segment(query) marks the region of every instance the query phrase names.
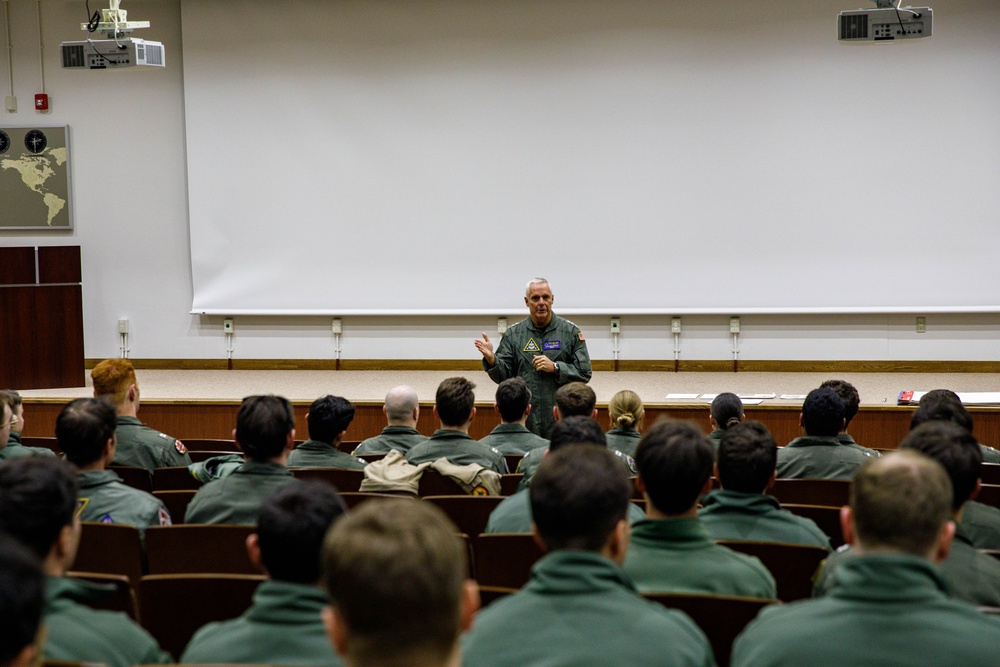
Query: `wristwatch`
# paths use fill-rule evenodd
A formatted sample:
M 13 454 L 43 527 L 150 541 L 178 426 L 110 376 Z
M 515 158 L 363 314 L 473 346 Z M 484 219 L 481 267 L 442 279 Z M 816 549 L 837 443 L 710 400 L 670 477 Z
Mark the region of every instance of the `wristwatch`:
M 553 371 L 557 376 L 559 373 L 559 367 L 558 362 L 553 362 L 554 367 L 554 371 Z

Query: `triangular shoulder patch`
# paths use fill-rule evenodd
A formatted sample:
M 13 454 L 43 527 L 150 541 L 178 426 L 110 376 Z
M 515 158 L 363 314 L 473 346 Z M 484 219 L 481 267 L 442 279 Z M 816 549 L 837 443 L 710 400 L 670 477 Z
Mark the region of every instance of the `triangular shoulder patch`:
M 523 349 L 523 352 L 540 352 L 540 348 L 534 340 L 533 338 L 529 338 L 528 342 Z

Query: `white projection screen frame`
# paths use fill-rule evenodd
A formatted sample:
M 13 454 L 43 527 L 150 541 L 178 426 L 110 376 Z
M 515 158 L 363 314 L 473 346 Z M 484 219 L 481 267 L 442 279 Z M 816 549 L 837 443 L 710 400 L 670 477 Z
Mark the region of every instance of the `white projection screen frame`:
M 863 0 L 700 2 L 668 0 L 306 0 L 181 0 L 194 312 L 212 314 L 495 314 L 521 308 L 519 294 L 528 277 L 549 277 L 563 313 L 997 312 L 1000 249 L 1000 42 L 992 31 L 1000 11 L 988 1 L 936 3 L 934 37 L 901 43 L 852 45 L 836 42 L 836 11 L 866 4 Z

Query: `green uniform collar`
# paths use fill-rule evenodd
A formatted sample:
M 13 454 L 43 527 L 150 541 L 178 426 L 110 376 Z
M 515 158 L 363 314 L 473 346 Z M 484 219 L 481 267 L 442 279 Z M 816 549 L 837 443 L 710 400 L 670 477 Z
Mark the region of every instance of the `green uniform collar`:
M 478 442 L 466 433 L 451 429 L 438 429 L 430 436 L 430 440 L 437 442 L 448 441 L 465 441 Z
M 835 436 L 830 437 L 824 436 L 802 436 L 796 438 L 785 446 L 791 448 L 818 446 L 837 447 L 842 445 L 841 441 Z
M 642 436 L 635 427 L 623 427 L 619 426 L 613 428 L 606 433 L 609 435 L 616 435 L 638 439 Z
M 490 435 L 495 434 L 529 433 L 532 433 L 526 427 L 518 423 L 502 423 L 498 425 L 491 431 Z
M 269 461 L 258 461 L 247 459 L 245 463 L 237 470 L 232 474 L 245 475 L 255 475 L 274 476 L 278 475 L 290 477 L 295 476 L 283 465 Z
M 10 431 L 7 446 L 9 447 L 13 445 L 16 446 L 21 446 L 21 436 L 20 432 Z
M 850 434 L 845 432 L 838 434 L 837 438 L 840 443 L 848 445 L 857 445 L 856 441 L 853 438 Z
M 267 580 L 258 587 L 253 596 L 253 605 L 247 613 L 247 618 L 252 621 L 300 626 L 305 624 L 316 623 L 323 608 L 329 605 L 329 600 L 321 589 L 316 586 L 273 580 Z
M 386 425 L 381 432 L 382 435 L 399 435 L 403 434 L 410 435 L 421 435 L 418 430 L 412 427 L 401 425 Z
M 636 590 L 634 583 L 619 566 L 607 558 L 595 552 L 572 550 L 559 550 L 546 555 L 533 566 L 529 583 L 525 586 L 525 590 L 542 595 L 577 594 L 621 589 Z
M 305 451 L 328 453 L 341 451 L 331 444 L 309 439 L 300 444 L 295 448 Z
M 78 477 L 81 489 L 88 489 L 107 484 L 117 482 L 122 482 L 121 478 L 114 470 L 100 470 L 88 471 L 79 473 Z
M 131 416 L 117 416 L 117 423 L 119 426 L 124 425 L 132 425 L 143 426 L 143 424 L 137 417 Z
M 45 581 L 45 594 L 46 598 L 45 615 L 79 604 L 90 606 L 113 596 L 115 592 L 114 584 L 98 584 L 68 577 L 46 576 Z
M 859 554 L 842 562 L 835 574 L 835 584 L 830 593 L 833 597 L 866 601 L 880 601 L 922 603 L 947 597 L 947 589 L 938 568 L 928 560 L 915 556 L 900 554 L 879 554 L 865 555 Z
M 755 514 L 768 514 L 781 507 L 777 498 L 771 496 L 718 489 L 710 492 L 702 497 L 703 510 L 699 512 L 711 513 L 717 511 L 737 510 L 742 513 Z
M 708 548 L 716 546 L 709 536 L 703 524 L 696 518 L 683 517 L 685 518 L 653 519 L 648 519 L 632 524 L 632 541 L 636 544 L 653 547 L 657 547 L 668 541 L 672 549 L 689 550 Z

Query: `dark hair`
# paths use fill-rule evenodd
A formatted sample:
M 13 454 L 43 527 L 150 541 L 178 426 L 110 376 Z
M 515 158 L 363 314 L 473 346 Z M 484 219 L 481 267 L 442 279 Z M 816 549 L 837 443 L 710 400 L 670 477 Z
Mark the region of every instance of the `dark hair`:
M 631 494 L 632 484 L 616 457 L 606 448 L 584 445 L 569 445 L 547 455 L 539 465 L 529 488 L 532 517 L 539 535 L 549 550 L 572 549 L 599 551 L 605 544 L 618 522 L 626 517 Z
M 777 451 L 776 442 L 765 426 L 760 421 L 748 421 L 727 429 L 720 440 L 717 458 L 719 480 L 723 489 L 748 493 L 763 493 L 776 467 Z
M 24 546 L 7 534 L 0 534 L 0 616 L 3 620 L 3 631 L 0 635 L 0 665 L 8 665 L 19 655 L 24 648 L 32 644 L 37 637 L 45 601 L 44 577 L 38 559 Z
M 527 383 L 523 378 L 516 376 L 503 381 L 498 386 L 495 397 L 497 407 L 503 422 L 508 423 L 519 421 L 524 415 L 531 400 L 531 392 Z
M 441 509 L 428 502 L 399 498 L 368 500 L 335 523 L 327 535 L 323 548 L 324 585 L 335 609 L 346 625 L 350 639 L 348 653 L 354 663 L 367 665 L 444 664 L 454 649 L 461 627 L 461 600 L 468 572 L 467 549 L 456 535 L 457 529 Z
M 635 459 L 639 475 L 643 481 L 650 499 L 656 509 L 667 515 L 677 515 L 685 512 L 695 505 L 700 493 L 711 474 L 714 461 L 714 449 L 699 429 L 689 422 L 667 419 L 661 419 L 643 435 L 636 450 Z
M 822 387 L 812 390 L 807 396 L 802 407 L 802 424 L 808 436 L 833 437 L 838 435 L 844 425 L 846 408 L 843 400 L 837 392 L 829 388 Z
M 917 426 L 900 443 L 900 449 L 913 449 L 939 462 L 949 475 L 953 489 L 953 509 L 958 510 L 970 497 L 980 477 L 983 458 L 982 452 L 977 441 L 967 430 L 956 424 L 946 421 L 930 421 Z
M 78 398 L 67 404 L 57 417 L 55 428 L 56 439 L 60 448 L 71 463 L 82 467 L 97 461 L 102 455 L 109 440 L 114 437 L 117 423 L 116 409 L 104 399 L 92 398 Z
M 555 402 L 559 409 L 561 419 L 572 416 L 592 417 L 597 399 L 594 390 L 582 382 L 571 382 L 560 387 L 555 393 Z
M 308 480 L 283 486 L 269 494 L 262 503 L 257 522 L 257 530 L 262 561 L 272 579 L 301 584 L 316 584 L 320 579 L 320 556 L 324 538 L 331 525 L 347 510 L 338 492 L 329 484 L 315 480 Z
M 911 417 L 910 426 L 911 430 L 928 421 L 945 421 L 954 423 L 971 433 L 974 426 L 974 421 L 972 416 L 956 396 L 950 395 L 954 392 L 942 393 L 948 390 L 937 390 L 939 393 L 929 399 L 925 396 L 921 398 L 918 408 Z
M 710 410 L 712 418 L 719 429 L 727 429 L 742 421 L 744 414 L 743 405 L 741 400 L 735 393 L 725 392 L 717 395 L 712 401 Z
M 355 417 L 355 408 L 348 400 L 337 396 L 328 395 L 315 400 L 311 405 L 307 418 L 309 436 L 312 440 L 329 444 L 333 442 L 345 430 Z
M 607 439 L 605 433 L 597 421 L 588 416 L 573 416 L 562 419 L 554 424 L 550 434 L 549 452 L 555 451 L 566 445 L 573 444 L 593 444 L 607 447 Z
M 852 420 L 858 413 L 860 404 L 860 396 L 858 390 L 851 384 L 843 380 L 835 379 L 831 379 L 823 382 L 819 387 L 833 389 L 841 398 L 844 402 L 845 406 L 845 411 L 844 418 L 848 426 Z
M 24 457 L 4 461 L 0 466 L 0 528 L 29 548 L 40 560 L 44 560 L 57 540 L 63 528 L 73 523 L 77 505 L 78 487 L 77 477 L 68 464 L 54 457 Z
M 274 395 L 258 395 L 244 398 L 237 416 L 236 429 L 236 440 L 246 455 L 252 460 L 263 461 L 279 456 L 286 447 L 288 437 L 295 428 L 294 410 L 288 400 L 283 397 Z
M 441 382 L 436 393 L 436 407 L 438 418 L 444 426 L 456 427 L 464 425 L 470 418 L 475 402 L 474 388 L 475 384 L 463 377 L 452 377 Z
M 19 393 L 15 390 L 7 389 L 5 390 L 0 390 L 0 402 L 3 402 L 10 406 L 12 411 L 18 406 L 22 405 L 23 400 Z

